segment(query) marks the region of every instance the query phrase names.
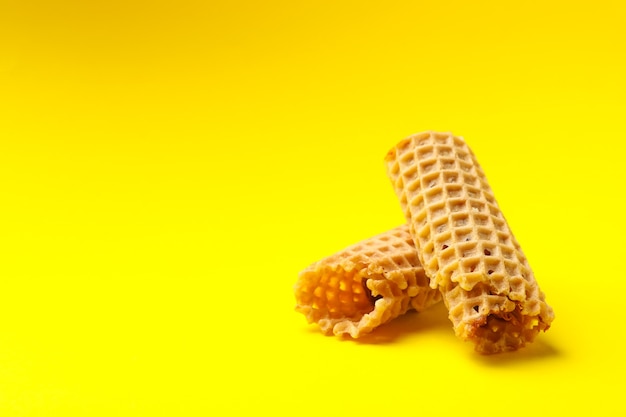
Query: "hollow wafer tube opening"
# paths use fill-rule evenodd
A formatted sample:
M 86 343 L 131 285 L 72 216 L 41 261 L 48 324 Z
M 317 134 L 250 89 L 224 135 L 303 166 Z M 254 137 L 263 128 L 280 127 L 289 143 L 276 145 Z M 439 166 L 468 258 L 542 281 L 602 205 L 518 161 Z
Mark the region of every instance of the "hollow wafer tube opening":
M 422 311 L 442 299 L 438 290 L 429 287 L 429 282 L 420 263 L 407 226 L 402 226 L 351 246 L 310 266 L 301 272 L 294 289 L 297 303 L 296 310 L 304 314 L 310 323 L 317 323 L 325 334 L 346 335 L 356 338 L 371 332 L 377 327 L 412 309 Z

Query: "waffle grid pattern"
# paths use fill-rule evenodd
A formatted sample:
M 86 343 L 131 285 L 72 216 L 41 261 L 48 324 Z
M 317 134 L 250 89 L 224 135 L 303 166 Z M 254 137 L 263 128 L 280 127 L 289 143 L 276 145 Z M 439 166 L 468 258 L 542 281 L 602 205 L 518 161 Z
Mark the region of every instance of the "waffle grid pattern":
M 410 227 L 420 260 L 430 281 L 431 287 L 441 289 L 457 334 L 464 339 L 476 339 L 477 349 L 485 351 L 514 350 L 532 339 L 537 331 L 547 329 L 554 316 L 537 285 L 527 261 L 498 206 L 484 173 L 471 150 L 462 139 L 447 133 L 424 132 L 405 139 L 389 152 L 386 159 L 388 174 L 393 184 Z M 505 327 L 490 319 L 491 332 L 488 343 L 480 336 L 490 316 L 494 314 L 508 323 Z

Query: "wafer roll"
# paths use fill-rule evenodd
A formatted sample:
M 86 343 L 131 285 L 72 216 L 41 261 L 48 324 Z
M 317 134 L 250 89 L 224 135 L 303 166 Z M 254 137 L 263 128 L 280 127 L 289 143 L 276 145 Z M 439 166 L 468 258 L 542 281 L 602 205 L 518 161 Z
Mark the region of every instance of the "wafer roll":
M 406 226 L 402 226 L 351 246 L 333 255 L 316 262 L 300 273 L 295 288 L 296 310 L 304 314 L 309 323 L 317 323 L 324 333 L 337 335 L 348 334 L 355 339 L 370 332 L 375 328 L 412 309 L 421 311 L 442 299 L 438 290 L 429 287 L 429 282 L 419 262 L 412 238 Z
M 387 170 L 408 221 L 421 264 L 430 280 L 430 286 L 441 291 L 457 336 L 475 343 L 476 350 L 485 354 L 518 349 L 534 339 L 538 332 L 547 330 L 554 317 L 552 309 L 546 304 L 544 295 L 540 290 L 527 260 L 500 210 L 484 174 L 474 155 L 462 138 L 447 133 L 423 132 L 405 139 L 390 151 L 385 159 Z

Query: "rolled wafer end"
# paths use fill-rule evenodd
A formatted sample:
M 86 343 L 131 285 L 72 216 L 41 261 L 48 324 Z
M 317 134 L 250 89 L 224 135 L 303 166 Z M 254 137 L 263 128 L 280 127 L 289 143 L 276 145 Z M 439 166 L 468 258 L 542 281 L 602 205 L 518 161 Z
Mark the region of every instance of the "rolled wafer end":
M 381 314 L 373 314 L 379 297 L 378 291 L 371 291 L 368 287 L 367 268 L 365 264 L 344 266 L 338 265 L 324 265 L 314 264 L 301 273 L 295 287 L 295 293 L 297 304 L 295 310 L 305 315 L 309 323 L 317 323 L 322 331 L 327 334 L 335 333 L 335 335 L 348 334 L 355 338 L 368 333 L 381 322 Z M 389 305 L 394 301 L 388 299 L 379 304 L 379 310 L 387 310 Z
M 309 323 L 317 323 L 325 334 L 346 335 L 357 338 L 369 333 L 377 327 L 412 309 L 420 311 L 441 300 L 440 292 L 430 288 L 422 267 L 419 263 L 407 227 L 403 226 L 349 247 L 338 253 L 313 264 L 299 274 L 298 280 L 294 288 L 297 305 L 295 310 L 305 315 Z
M 487 316 L 484 324 L 479 326 L 471 326 L 468 339 L 475 343 L 475 350 L 484 354 L 490 354 L 508 351 L 513 351 L 525 346 L 528 343 L 533 342 L 538 333 L 542 331 L 546 331 L 550 326 L 541 315 L 536 317 L 522 315 L 518 308 L 512 313 L 498 314 L 498 313 Z
M 545 302 L 545 297 L 543 293 L 533 294 L 531 299 L 521 298 L 516 294 L 510 293 L 506 294 L 498 293 L 497 289 L 482 283 L 475 286 L 471 291 L 467 292 L 455 283 L 449 282 L 445 288 L 444 299 L 449 311 L 449 316 L 454 325 L 456 335 L 463 340 L 474 342 L 476 351 L 483 354 L 490 354 L 516 350 L 534 341 L 535 337 L 542 331 L 548 330 L 554 318 L 553 310 Z

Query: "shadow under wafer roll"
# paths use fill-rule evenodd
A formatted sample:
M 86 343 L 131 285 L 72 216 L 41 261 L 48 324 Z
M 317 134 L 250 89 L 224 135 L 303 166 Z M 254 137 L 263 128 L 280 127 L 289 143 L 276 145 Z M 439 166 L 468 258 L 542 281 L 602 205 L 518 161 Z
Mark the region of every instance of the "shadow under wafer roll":
M 310 323 L 317 323 L 324 333 L 339 335 L 346 334 L 356 338 L 371 332 L 375 328 L 413 309 L 421 311 L 441 300 L 440 292 L 429 287 L 429 282 L 419 261 L 408 226 L 404 225 L 363 241 L 315 263 L 300 273 L 294 289 L 297 303 L 296 310 L 304 314 Z
M 408 221 L 421 264 L 430 280 L 431 287 L 440 289 L 456 333 L 461 339 L 473 341 L 478 352 L 493 353 L 517 349 L 532 341 L 539 332 L 547 330 L 554 317 L 553 311 L 546 303 L 527 260 L 500 210 L 482 169 L 464 140 L 449 133 L 423 132 L 404 139 L 390 151 L 385 159 L 387 171 Z

